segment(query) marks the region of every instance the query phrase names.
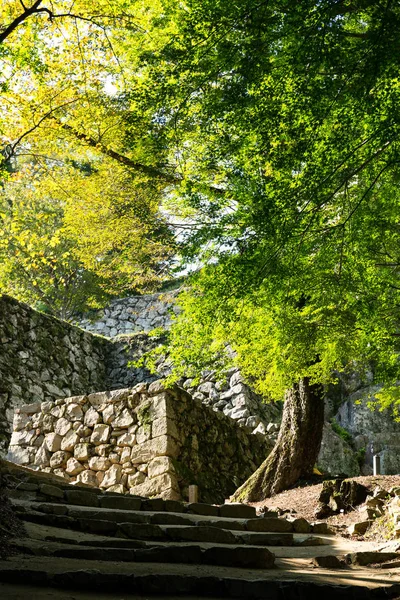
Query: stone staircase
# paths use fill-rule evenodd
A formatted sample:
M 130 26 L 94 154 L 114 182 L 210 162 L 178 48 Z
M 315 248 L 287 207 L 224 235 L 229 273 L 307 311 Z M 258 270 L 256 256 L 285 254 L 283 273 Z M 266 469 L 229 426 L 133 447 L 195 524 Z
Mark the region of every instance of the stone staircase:
M 275 600 L 313 598 L 389 598 L 399 594 L 399 586 L 383 587 L 380 578 L 372 590 L 362 587 L 366 573 L 354 567 L 350 568 L 340 587 L 333 585 L 336 579 L 325 569 L 310 569 L 311 561 L 316 556 L 346 553 L 346 542 L 326 533 L 325 523 L 314 524 L 314 532 L 298 533 L 304 524 L 301 519 L 290 521 L 271 513 L 257 517 L 254 507 L 234 504 L 215 505 L 128 496 L 88 487 L 68 484 L 61 478 L 5 463 L 2 468 L 8 488 L 8 495 L 18 515 L 25 525 L 26 535 L 21 539 L 13 539 L 14 556 L 0 564 L 0 587 L 12 583 L 89 591 L 169 596 L 269 598 Z M 374 578 L 368 572 L 369 585 Z M 310 567 L 304 572 L 305 560 Z

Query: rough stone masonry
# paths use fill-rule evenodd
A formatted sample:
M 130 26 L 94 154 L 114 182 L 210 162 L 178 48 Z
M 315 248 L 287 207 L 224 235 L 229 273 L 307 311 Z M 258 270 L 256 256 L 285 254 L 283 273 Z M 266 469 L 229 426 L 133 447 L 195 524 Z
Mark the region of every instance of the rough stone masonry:
M 148 497 L 155 496 L 177 500 L 188 499 L 188 485 L 199 485 L 200 497 L 203 502 L 222 502 L 234 492 L 266 458 L 272 447 L 267 438 L 260 434 L 254 435 L 240 427 L 228 417 L 207 407 L 183 390 L 176 387 L 165 390 L 161 380 L 150 384 L 142 383 L 131 389 L 103 392 L 25 405 L 16 410 L 8 460 L 63 477 L 69 482 L 78 482 L 110 491 Z
M 29 402 L 39 402 L 106 389 L 106 355 L 111 342 L 99 336 L 95 336 L 67 323 L 40 313 L 4 294 L 0 299 L 0 455 L 6 451 L 10 436 L 10 428 L 15 408 Z

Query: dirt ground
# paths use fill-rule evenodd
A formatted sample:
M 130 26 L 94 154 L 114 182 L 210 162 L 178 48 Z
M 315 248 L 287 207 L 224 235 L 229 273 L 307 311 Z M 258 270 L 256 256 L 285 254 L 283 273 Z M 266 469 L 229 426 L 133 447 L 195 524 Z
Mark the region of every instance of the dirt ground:
M 142 596 L 127 594 L 111 594 L 107 593 L 103 594 L 96 592 L 91 593 L 75 591 L 61 590 L 39 587 L 34 587 L 19 585 L 4 584 L 0 583 L 0 598 L 3 600 L 165 600 L 165 596 Z M 201 600 L 201 598 L 192 596 L 188 597 L 178 596 L 168 596 L 168 600 Z M 212 598 L 208 597 L 207 600 L 219 600 L 216 598 Z
M 306 519 L 311 522 L 316 520 L 315 513 L 319 504 L 318 499 L 322 489 L 322 483 L 309 484 L 305 484 L 283 492 L 272 497 L 263 502 L 253 503 L 253 506 L 267 508 L 271 510 L 289 510 L 292 514 Z M 378 486 L 389 491 L 391 487 L 400 487 L 400 475 L 388 476 L 384 475 L 378 476 L 362 476 L 351 479 L 367 487 L 371 492 Z M 346 530 L 349 525 L 360 520 L 357 508 L 347 513 L 342 513 L 330 517 L 326 519 L 317 519 L 326 521 L 333 529 L 339 533 Z M 369 539 L 375 539 L 378 541 L 384 541 L 386 530 L 381 530 L 377 526 L 370 535 Z
M 10 554 L 9 539 L 14 536 L 22 535 L 24 531 L 24 527 L 12 510 L 7 498 L 0 492 L 0 560 L 4 559 Z

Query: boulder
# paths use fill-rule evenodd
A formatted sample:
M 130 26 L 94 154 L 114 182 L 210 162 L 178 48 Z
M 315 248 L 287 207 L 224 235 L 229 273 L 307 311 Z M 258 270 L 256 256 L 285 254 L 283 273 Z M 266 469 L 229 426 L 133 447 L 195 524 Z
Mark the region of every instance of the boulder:
M 364 535 L 371 525 L 372 525 L 373 521 L 371 520 L 368 520 L 359 522 L 353 524 L 348 527 L 348 533 L 351 535 Z

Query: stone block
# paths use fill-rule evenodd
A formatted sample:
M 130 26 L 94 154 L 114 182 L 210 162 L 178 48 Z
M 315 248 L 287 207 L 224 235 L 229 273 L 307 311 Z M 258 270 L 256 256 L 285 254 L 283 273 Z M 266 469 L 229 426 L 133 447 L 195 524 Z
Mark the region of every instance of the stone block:
M 311 530 L 311 526 L 309 522 L 306 519 L 302 518 L 295 518 L 293 519 L 288 519 L 289 522 L 291 522 L 293 528 L 292 530 L 296 533 L 309 533 Z
M 31 454 L 27 448 L 23 448 L 19 446 L 12 446 L 10 445 L 7 456 L 7 460 L 15 463 L 21 465 L 29 465 L 31 460 Z
M 122 484 L 117 484 L 110 486 L 107 490 L 108 492 L 112 492 L 122 494 L 126 491 L 123 484 L 121 483 Z
M 50 459 L 50 466 L 53 468 L 61 467 L 65 467 L 69 458 L 71 457 L 71 454 L 67 452 L 63 451 L 60 451 L 53 453 Z
M 31 417 L 28 415 L 23 413 L 19 414 L 20 413 L 15 413 L 13 421 L 13 431 L 19 431 L 25 428 L 25 427 L 29 422 Z
M 29 404 L 25 404 L 19 407 L 19 414 L 32 415 L 35 413 L 40 412 L 41 408 L 41 402 L 36 402 Z
M 245 504 L 235 503 L 228 503 L 220 506 L 219 509 L 219 516 L 224 517 L 247 519 L 256 517 L 256 508 Z
M 136 445 L 137 443 L 136 434 L 127 432 L 117 438 L 117 445 L 120 447 L 132 447 Z
M 178 457 L 179 453 L 179 446 L 173 439 L 166 436 L 159 436 L 140 445 L 138 445 L 132 448 L 131 461 L 134 464 L 147 463 L 157 456 L 168 456 L 172 458 Z
M 175 421 L 170 418 L 164 417 L 160 417 L 152 421 L 151 431 L 152 439 L 163 435 L 173 436 L 172 437 L 179 441 L 181 436 L 179 432 Z
M 97 487 L 98 485 L 97 473 L 91 470 L 85 470 L 78 474 L 77 481 L 83 484 L 94 487 Z
M 90 440 L 93 444 L 98 445 L 107 443 L 110 435 L 110 426 L 106 425 L 97 424 L 96 426 L 95 424 Z
M 199 526 L 195 526 L 170 526 L 166 531 L 168 538 L 173 541 L 186 542 L 192 541 L 195 542 L 213 543 L 222 544 L 237 544 L 238 541 L 235 535 L 230 531 L 206 525 Z
M 41 412 L 44 414 L 48 414 L 54 407 L 54 402 L 52 401 L 46 401 L 41 403 Z
M 79 437 L 75 431 L 71 429 L 62 439 L 61 444 L 61 450 L 67 451 L 69 452 L 73 452 L 75 447 L 79 442 L 80 438 Z
M 168 472 L 175 473 L 175 468 L 172 459 L 166 456 L 160 456 L 153 459 L 148 465 L 148 477 L 153 478 Z
M 152 435 L 151 430 L 151 425 L 145 425 L 143 426 L 139 426 L 136 432 L 136 441 L 138 445 L 142 444 L 150 439 L 151 439 Z
M 179 493 L 179 487 L 177 481 L 175 477 L 168 473 L 164 473 L 164 474 L 157 477 L 151 479 L 147 478 L 144 483 L 134 486 L 130 488 L 130 493 L 134 495 L 147 497 L 160 495 L 165 492 L 169 492 L 169 490 L 174 490 Z
M 219 507 L 217 506 L 204 503 L 188 503 L 187 508 L 188 512 L 195 514 L 207 516 L 219 516 Z
M 183 513 L 187 512 L 187 508 L 182 502 L 174 500 L 167 499 L 166 501 L 165 499 L 165 511 L 170 512 Z
M 364 535 L 371 525 L 372 525 L 373 521 L 371 520 L 366 520 L 350 525 L 348 528 L 348 533 L 351 535 Z
M 74 458 L 75 458 L 80 461 L 88 461 L 90 456 L 90 447 L 88 443 L 80 443 L 75 446 L 74 451 Z
M 92 407 L 96 408 L 95 409 L 100 411 L 105 409 L 109 403 L 110 393 L 108 392 L 96 392 L 98 393 L 88 394 L 87 398 Z
M 152 524 L 140 523 L 120 523 L 119 527 L 123 533 L 127 536 L 132 539 L 148 539 L 155 540 L 166 541 L 167 537 L 165 533 L 161 527 L 157 525 Z
M 67 419 L 73 422 L 76 421 L 81 421 L 83 418 L 83 411 L 80 405 L 76 403 L 70 403 L 72 404 L 67 404 L 66 408 L 65 415 Z
M 98 495 L 92 492 L 90 489 L 86 490 L 78 490 L 73 489 L 65 491 L 65 498 L 67 503 L 73 505 L 93 507 L 98 507 L 99 505 Z
M 115 403 L 121 402 L 127 400 L 128 400 L 132 393 L 131 389 L 127 388 L 123 389 L 121 389 L 115 390 L 108 392 L 109 396 L 108 402 Z
M 239 547 L 228 548 L 230 547 L 221 547 L 207 548 L 204 550 L 203 561 L 208 564 L 231 567 L 235 567 L 251 569 L 270 569 L 274 567 L 275 558 L 274 554 L 265 548 Z
M 110 404 L 102 411 L 103 421 L 106 424 L 111 424 L 111 423 L 114 418 L 114 404 Z
M 49 467 L 50 465 L 50 459 L 51 455 L 47 448 L 45 444 L 43 443 L 36 453 L 34 460 L 34 465 L 41 467 Z
M 126 497 L 127 496 L 122 497 L 110 496 L 109 497 L 107 493 L 100 497 L 100 507 L 105 508 L 119 510 L 124 510 L 137 511 L 141 510 L 142 501 L 140 498 Z
M 159 512 L 165 510 L 165 501 L 160 497 L 154 498 L 147 498 L 141 497 L 142 505 L 142 510 L 145 511 Z M 145 518 L 148 518 L 147 514 Z
M 99 456 L 93 456 L 89 461 L 89 468 L 94 471 L 106 471 L 111 467 L 111 463 L 109 459 L 105 457 Z
M 176 417 L 174 405 L 174 398 L 169 392 L 165 392 L 152 397 L 150 401 L 150 412 L 152 420 L 162 417 L 166 417 L 171 419 L 175 419 Z M 136 411 L 140 414 L 140 410 L 143 403 L 137 407 Z
M 94 407 L 90 407 L 86 412 L 84 418 L 84 424 L 88 427 L 93 427 L 99 423 L 101 423 L 101 416 Z
M 84 468 L 79 461 L 72 457 L 68 459 L 65 470 L 67 474 L 73 476 L 77 475 L 84 470 Z
M 87 403 L 87 396 L 83 395 L 79 395 L 81 396 L 74 396 L 67 398 L 66 397 L 65 404 L 68 405 L 72 404 L 85 405 L 83 404 Z
M 293 530 L 293 525 L 288 521 L 284 519 L 274 518 L 261 518 L 257 519 L 251 519 L 247 521 L 246 525 L 248 531 L 261 532 L 279 532 L 277 533 L 292 532 Z
M 122 467 L 117 464 L 113 464 L 106 472 L 103 480 L 100 486 L 102 488 L 108 488 L 114 485 L 119 484 L 121 479 L 122 473 Z
M 313 533 L 322 534 L 330 534 L 331 532 L 326 522 L 314 522 L 316 523 L 311 523 L 311 530 Z
M 135 472 L 137 473 L 128 476 L 128 488 L 132 488 L 139 485 L 143 484 L 146 480 L 147 479 L 145 475 L 144 474 L 140 472 Z
M 63 490 L 60 488 L 53 485 L 47 484 L 41 484 L 39 487 L 39 492 L 43 495 L 59 499 L 63 498 L 64 494 Z
M 65 436 L 72 427 L 72 423 L 71 423 L 66 419 L 62 417 L 57 420 L 55 424 L 54 431 L 61 436 Z
M 12 433 L 10 444 L 12 446 L 16 446 L 25 447 L 30 445 L 36 436 L 36 433 L 34 429 L 28 431 L 24 430 L 15 432 Z
M 382 563 L 393 560 L 399 558 L 400 554 L 392 552 L 385 552 L 372 551 L 368 552 L 357 552 L 346 555 L 346 563 L 359 566 L 366 566 L 372 564 L 377 564 Z
M 115 416 L 111 421 L 113 428 L 117 428 L 126 429 L 130 426 L 136 422 L 136 418 L 133 415 L 129 409 L 125 408 L 119 415 Z
M 52 452 L 56 452 L 60 450 L 61 450 L 61 446 L 62 436 L 56 433 L 48 433 L 45 437 L 44 444 L 48 451 Z
M 318 556 L 313 559 L 313 564 L 318 567 L 333 569 L 342 568 L 346 565 L 343 560 L 342 562 L 337 556 L 333 555 L 328 555 L 326 556 Z

